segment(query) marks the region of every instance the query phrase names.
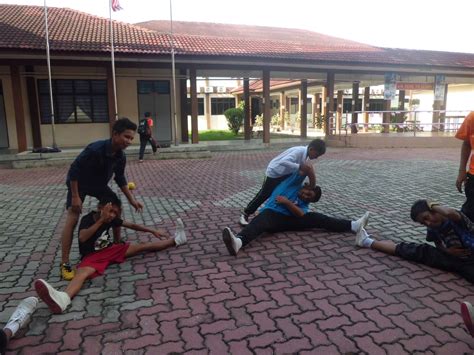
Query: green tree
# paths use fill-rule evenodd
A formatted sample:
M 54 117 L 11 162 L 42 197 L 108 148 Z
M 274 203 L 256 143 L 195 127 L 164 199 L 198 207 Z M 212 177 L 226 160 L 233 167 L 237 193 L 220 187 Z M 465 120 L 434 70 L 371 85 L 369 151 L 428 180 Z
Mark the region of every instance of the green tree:
M 238 108 L 233 108 L 227 109 L 224 113 L 225 117 L 226 117 L 229 129 L 231 131 L 236 135 L 237 135 L 239 131 L 243 124 L 244 116 L 244 111 L 242 107 L 236 107 Z

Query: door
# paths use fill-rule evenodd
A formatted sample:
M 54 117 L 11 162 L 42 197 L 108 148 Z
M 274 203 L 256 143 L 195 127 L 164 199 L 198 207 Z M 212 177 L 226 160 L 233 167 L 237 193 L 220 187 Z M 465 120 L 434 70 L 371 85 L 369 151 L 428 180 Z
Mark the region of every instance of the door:
M 171 107 L 170 84 L 169 80 L 138 80 L 137 85 L 138 93 L 139 119 L 143 119 L 145 115 L 145 112 L 150 112 L 154 122 L 154 124 L 152 128 L 153 136 L 161 146 L 169 146 L 172 140 L 172 126 Z
M 4 99 L 2 85 L 1 80 L 0 83 L 0 148 L 8 148 L 9 146 L 7 127 L 6 120 L 5 108 L 4 103 Z

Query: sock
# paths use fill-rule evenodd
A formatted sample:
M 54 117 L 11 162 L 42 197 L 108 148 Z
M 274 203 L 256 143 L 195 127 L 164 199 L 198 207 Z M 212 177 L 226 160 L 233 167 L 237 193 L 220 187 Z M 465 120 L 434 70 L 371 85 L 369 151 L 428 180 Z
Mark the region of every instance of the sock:
M 240 236 L 236 236 L 238 237 L 233 238 L 233 240 L 235 244 L 236 253 L 238 251 L 239 251 L 242 246 L 242 241 Z
M 362 247 L 366 248 L 370 248 L 374 241 L 375 240 L 369 237 L 365 238 L 362 242 Z

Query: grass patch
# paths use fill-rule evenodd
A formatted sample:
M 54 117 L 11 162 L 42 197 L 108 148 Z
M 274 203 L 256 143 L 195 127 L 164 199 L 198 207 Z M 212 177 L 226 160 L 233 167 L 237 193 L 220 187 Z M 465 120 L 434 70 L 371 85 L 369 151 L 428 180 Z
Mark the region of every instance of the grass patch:
M 244 133 L 239 133 L 236 137 L 231 131 L 225 130 L 208 130 L 204 131 L 199 131 L 199 141 L 209 141 L 232 140 L 244 140 Z M 292 138 L 297 137 L 297 135 L 293 135 L 277 133 L 270 133 L 270 138 Z M 189 134 L 190 139 L 192 134 Z

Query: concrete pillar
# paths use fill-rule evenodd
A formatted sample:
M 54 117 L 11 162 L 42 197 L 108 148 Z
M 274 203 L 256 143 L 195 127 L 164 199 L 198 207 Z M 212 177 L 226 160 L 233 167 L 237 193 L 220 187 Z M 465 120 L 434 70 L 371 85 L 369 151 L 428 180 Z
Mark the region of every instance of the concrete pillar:
M 207 129 L 210 130 L 211 128 L 211 97 L 210 93 L 206 92 L 205 93 L 204 106 Z M 205 86 L 206 88 L 209 87 L 209 79 L 207 78 L 205 78 Z
M 301 80 L 300 89 L 300 114 L 301 118 L 300 123 L 301 123 L 300 130 L 300 137 L 302 138 L 306 138 L 307 136 L 307 81 L 308 80 L 305 79 Z
M 27 144 L 26 129 L 24 113 L 23 104 L 23 98 L 21 86 L 21 82 L 20 69 L 18 65 L 11 65 L 10 70 L 12 90 L 15 118 L 16 129 L 18 146 L 18 152 L 23 152 L 27 150 Z
M 312 110 L 312 128 L 316 128 L 316 120 L 318 112 L 317 113 L 318 107 L 317 108 L 319 102 L 317 94 L 313 94 L 311 98 Z
M 189 141 L 188 123 L 187 96 L 187 80 L 186 78 L 187 72 L 185 69 L 181 69 L 180 72 L 181 79 L 179 79 L 179 87 L 180 107 L 180 111 L 181 141 L 184 143 L 188 143 Z
M 29 110 L 30 114 L 30 120 L 32 133 L 33 143 L 33 148 L 38 148 L 42 147 L 41 131 L 40 114 L 38 108 L 38 97 L 36 81 L 34 75 L 34 66 L 25 66 L 25 72 L 30 75 L 26 77 L 26 85 L 28 105 Z
M 288 112 L 288 117 L 289 121 L 287 123 L 291 126 L 290 118 L 291 112 L 291 98 L 292 97 L 288 96 L 286 98 L 286 105 L 285 103 L 286 109 L 287 114 Z M 286 116 L 285 114 L 285 118 L 286 120 Z
M 279 110 L 280 110 L 279 114 L 280 114 L 281 129 L 284 130 L 285 126 L 285 115 L 288 108 L 286 106 L 286 95 L 284 91 L 281 91 L 280 94 L 280 99 L 279 97 L 280 105 Z
M 358 114 L 353 112 L 357 111 L 357 104 L 359 93 L 359 82 L 353 82 L 352 89 L 352 103 L 351 107 L 352 115 L 351 124 L 352 122 L 351 129 L 351 133 L 357 133 L 358 129 L 357 126 L 358 118 Z
M 398 103 L 398 110 L 403 111 L 405 110 L 405 97 L 406 95 L 405 90 L 399 90 Z M 405 114 L 406 113 L 402 112 L 397 115 L 397 123 L 403 123 L 405 115 Z
M 270 109 L 270 71 L 264 68 L 263 73 L 263 143 L 270 143 L 270 122 L 271 118 Z
M 244 78 L 243 86 L 244 92 L 244 136 L 245 140 L 250 140 L 252 135 L 251 128 L 251 114 L 250 95 L 249 82 L 249 78 Z
M 364 88 L 363 110 L 364 111 L 369 111 L 370 109 L 370 86 Z M 368 132 L 369 114 L 368 112 L 364 112 L 364 132 Z
M 332 112 L 332 111 L 334 107 L 334 86 L 335 74 L 332 72 L 328 72 L 327 75 L 327 87 L 326 108 L 325 131 L 326 136 L 330 135 L 331 133 L 330 128 L 332 119 L 331 117 L 333 113 Z
M 192 132 L 191 139 L 193 144 L 199 143 L 198 128 L 198 108 L 197 87 L 196 68 L 190 68 L 190 84 L 191 106 L 191 128 Z
M 344 91 L 342 90 L 338 90 L 337 93 L 337 101 L 336 120 L 336 133 L 339 132 L 340 132 L 342 126 L 342 122 L 343 102 L 343 95 Z
M 390 123 L 391 113 L 389 112 L 384 112 L 383 115 L 383 122 L 384 124 L 382 130 L 383 133 L 389 133 L 390 126 L 388 124 Z M 391 100 L 384 100 L 384 111 L 390 111 L 391 109 Z

